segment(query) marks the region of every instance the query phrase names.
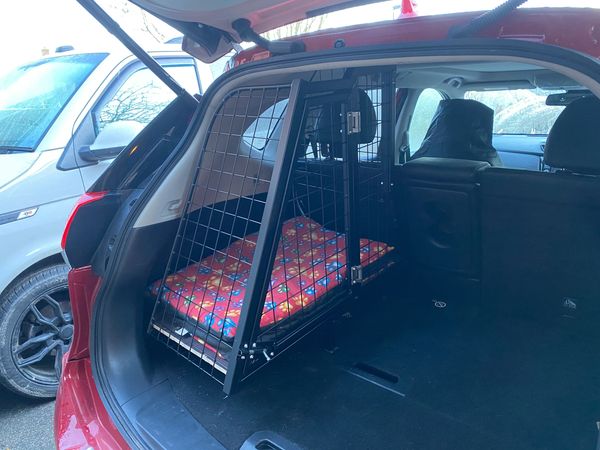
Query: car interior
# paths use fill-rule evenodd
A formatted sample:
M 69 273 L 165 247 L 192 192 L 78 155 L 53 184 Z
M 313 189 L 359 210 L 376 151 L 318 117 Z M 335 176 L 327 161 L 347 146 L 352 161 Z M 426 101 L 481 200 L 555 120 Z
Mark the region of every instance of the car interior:
M 226 448 L 238 448 L 259 430 L 264 448 L 334 448 L 344 441 L 346 448 L 591 448 L 596 442 L 600 417 L 600 369 L 596 363 L 599 282 L 600 160 L 597 141 L 600 100 L 579 80 L 536 62 L 466 59 L 366 67 L 340 67 L 299 70 L 245 80 L 213 100 L 189 150 L 169 174 L 142 212 L 121 254 L 120 270 L 102 307 L 101 329 L 102 360 L 115 397 L 158 442 L 162 421 L 194 444 L 199 424 Z

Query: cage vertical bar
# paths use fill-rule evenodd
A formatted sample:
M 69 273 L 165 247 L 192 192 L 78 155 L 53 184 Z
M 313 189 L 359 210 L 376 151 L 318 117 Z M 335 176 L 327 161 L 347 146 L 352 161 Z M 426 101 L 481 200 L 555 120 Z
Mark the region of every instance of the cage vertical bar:
M 278 226 L 294 159 L 294 148 L 290 148 L 290 137 L 297 134 L 301 125 L 297 120 L 298 114 L 302 107 L 302 94 L 304 82 L 296 78 L 292 83 L 287 107 L 288 111 L 285 117 L 276 153 L 276 161 L 270 184 L 254 256 L 254 262 L 249 276 L 246 296 L 239 320 L 239 324 L 232 348 L 232 357 L 225 378 L 223 390 L 226 394 L 232 393 L 243 375 L 244 366 L 248 363 L 251 355 L 246 358 L 245 349 L 251 349 L 254 343 L 251 341 L 259 326 L 260 316 L 265 300 L 263 293 L 263 287 L 270 277 L 273 262 L 271 258 L 279 239 L 280 231 Z

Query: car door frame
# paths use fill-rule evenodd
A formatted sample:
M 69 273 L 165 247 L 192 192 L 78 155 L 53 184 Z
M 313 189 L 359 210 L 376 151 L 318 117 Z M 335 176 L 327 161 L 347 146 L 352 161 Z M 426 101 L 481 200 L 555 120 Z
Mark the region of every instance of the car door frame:
M 71 137 L 57 163 L 57 169 L 63 171 L 79 169 L 99 164 L 97 162 L 87 161 L 81 158 L 78 151 L 77 139 L 81 137 L 81 133 L 95 133 L 93 114 L 97 107 L 103 103 L 106 98 L 113 94 L 135 73 L 141 70 L 149 70 L 147 66 L 135 56 L 129 56 L 119 62 L 107 76 L 102 85 L 97 88 L 90 100 L 77 117 L 72 128 Z M 164 61 L 174 62 L 165 67 L 174 66 L 193 65 L 198 85 L 199 93 L 203 92 L 203 87 L 197 60 L 191 56 L 187 56 L 183 54 L 164 54 L 153 55 L 154 59 L 162 65 Z

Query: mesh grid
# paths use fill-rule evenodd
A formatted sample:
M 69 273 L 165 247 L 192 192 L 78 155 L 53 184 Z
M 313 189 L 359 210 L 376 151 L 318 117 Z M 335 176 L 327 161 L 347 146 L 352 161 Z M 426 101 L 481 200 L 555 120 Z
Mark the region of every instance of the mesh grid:
M 272 342 L 276 346 L 293 329 L 318 313 L 321 306 L 333 306 L 337 293 L 346 294 L 351 283 L 347 248 L 351 245 L 348 234 L 348 212 L 344 203 L 347 189 L 344 167 L 347 158 L 355 157 L 358 213 L 357 224 L 360 250 L 358 260 L 361 266 L 368 266 L 392 250 L 385 242 L 388 227 L 384 219 L 386 186 L 383 161 L 387 159 L 387 149 L 382 144 L 382 130 L 390 126 L 391 120 L 384 116 L 383 87 L 384 80 L 377 74 L 373 76 L 360 76 L 355 85 L 370 98 L 366 107 L 374 111 L 372 126 L 373 132 L 368 138 L 359 137 L 359 144 L 355 144 L 355 153 L 343 151 L 342 127 L 334 117 L 342 114 L 343 108 L 319 104 L 306 106 L 304 113 L 304 135 L 292 173 L 290 192 L 288 194 L 286 218 L 281 225 L 282 235 L 273 259 L 273 274 L 267 287 L 265 305 L 260 318 L 261 324 L 268 323 L 269 327 L 262 327 L 253 342 Z M 320 126 L 323 121 L 329 126 L 324 131 Z M 370 111 L 360 111 L 367 116 Z M 324 121 L 323 115 L 330 115 Z
M 276 254 L 271 256 L 273 260 L 273 274 L 266 290 L 265 307 L 261 314 L 261 323 L 267 322 L 269 326 L 262 328 L 256 341 L 270 340 L 277 342 L 295 323 L 302 321 L 322 304 L 330 299 L 330 292 L 342 288 L 347 279 L 346 244 L 343 196 L 344 190 L 341 162 L 332 157 L 329 143 L 336 140 L 340 130 L 328 129 L 325 133 L 321 130 L 318 143 L 314 139 L 315 128 L 325 115 L 335 115 L 334 109 L 318 104 L 304 108 L 304 140 L 299 139 L 298 157 L 295 163 L 288 195 L 285 220 L 281 225 L 281 235 Z M 333 117 L 328 117 L 326 122 L 331 123 Z
M 160 299 L 153 315 L 153 329 L 168 339 L 169 345 L 213 375 L 226 372 L 231 344 L 235 334 L 256 243 L 256 235 L 260 226 L 279 139 L 277 131 L 285 113 L 289 86 L 240 89 L 226 99 L 215 116 L 207 138 L 191 192 L 168 266 L 168 275 L 161 284 L 155 283 L 151 289 Z
M 387 244 L 386 197 L 389 187 L 386 168 L 390 158 L 392 120 L 388 108 L 393 98 L 388 79 L 377 73 L 340 79 L 340 87 L 334 86 L 343 72 L 326 71 L 313 76 L 314 86 L 328 86 L 325 93 L 308 92 L 296 112 L 288 111 L 289 86 L 251 88 L 236 90 L 222 104 L 212 122 L 164 279 L 153 284 L 150 291 L 157 299 L 150 329 L 159 339 L 223 383 L 228 393 L 232 384 L 248 376 L 308 331 L 329 310 L 345 298 L 352 287 L 351 266 L 369 267 L 393 249 Z M 277 162 L 276 156 L 284 119 L 290 113 L 299 126 L 286 143 L 286 153 L 293 155 L 289 163 Z M 274 168 L 277 164 L 285 170 L 282 203 L 273 204 L 273 193 L 280 188 L 269 189 Z M 345 114 L 358 106 L 363 130 L 349 136 Z M 263 229 L 260 257 L 255 258 L 263 216 L 270 207 L 279 218 Z M 256 263 L 260 268 L 251 279 L 251 269 Z
M 358 196 L 358 226 L 361 236 L 367 236 L 379 241 L 390 242 L 390 225 L 392 218 L 389 212 L 391 201 L 389 176 L 387 171 L 392 164 L 393 152 L 391 135 L 393 128 L 395 114 L 392 110 L 395 90 L 392 84 L 393 77 L 388 73 L 377 72 L 357 77 L 357 87 L 367 93 L 373 105 L 377 118 L 376 123 L 375 136 L 372 142 L 359 145 L 358 150 L 357 192 Z M 361 259 L 366 257 L 370 260 L 378 259 L 386 252 L 385 248 L 361 240 L 360 249 Z

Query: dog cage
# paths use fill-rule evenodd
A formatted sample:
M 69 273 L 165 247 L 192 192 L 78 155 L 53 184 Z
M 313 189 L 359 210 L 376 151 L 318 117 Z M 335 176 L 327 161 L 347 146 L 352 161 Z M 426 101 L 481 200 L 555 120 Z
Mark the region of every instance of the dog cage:
M 241 382 L 326 320 L 331 311 L 373 277 L 393 264 L 395 251 L 390 244 L 390 177 L 394 146 L 394 69 L 372 71 L 319 74 L 309 81 L 295 80 L 289 85 L 240 88 L 224 99 L 212 120 L 164 277 L 149 286 L 155 304 L 148 332 L 223 384 L 225 393 L 231 393 Z

